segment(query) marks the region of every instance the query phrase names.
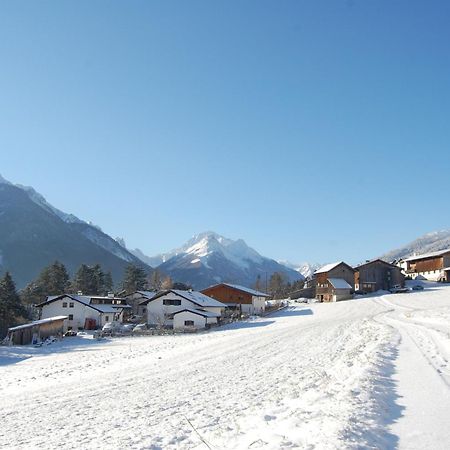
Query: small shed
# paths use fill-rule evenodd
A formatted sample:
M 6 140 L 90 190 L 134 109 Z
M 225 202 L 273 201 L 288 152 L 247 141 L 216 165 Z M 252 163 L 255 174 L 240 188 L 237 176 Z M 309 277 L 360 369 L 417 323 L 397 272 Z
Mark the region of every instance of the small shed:
M 11 344 L 18 345 L 25 345 L 45 340 L 46 338 L 51 336 L 60 337 L 63 335 L 64 321 L 68 319 L 68 316 L 55 316 L 10 328 L 8 330 L 7 338 Z
M 199 329 L 203 329 L 213 324 L 217 324 L 220 314 L 212 312 L 186 308 L 177 312 L 173 313 L 173 326 L 174 330 Z
M 331 291 L 332 297 L 332 301 L 336 302 L 337 301 L 346 300 L 352 298 L 351 293 L 353 289 L 352 286 L 343 279 L 339 278 L 329 278 L 328 280 L 332 287 Z

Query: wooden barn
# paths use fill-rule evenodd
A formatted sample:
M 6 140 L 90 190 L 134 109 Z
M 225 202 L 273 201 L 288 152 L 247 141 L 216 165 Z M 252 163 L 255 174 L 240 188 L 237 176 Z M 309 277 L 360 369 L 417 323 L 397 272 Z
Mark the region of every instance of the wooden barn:
M 354 290 L 354 277 L 355 270 L 350 266 L 344 262 L 341 261 L 323 266 L 314 273 L 316 281 L 316 299 L 317 299 L 323 302 L 330 302 L 350 299 Z
M 63 333 L 64 323 L 68 318 L 68 316 L 55 316 L 10 328 L 8 329 L 7 340 L 13 345 L 25 345 L 42 341 L 51 336 L 58 337 L 62 337 Z
M 404 277 L 402 273 L 401 268 L 393 264 L 391 264 L 380 259 L 376 259 L 360 265 L 355 268 L 355 289 L 366 292 L 375 292 L 379 290 L 388 290 L 396 286 L 404 286 Z
M 241 313 L 256 315 L 262 314 L 265 310 L 265 302 L 271 295 L 249 288 L 243 286 L 226 283 L 221 283 L 210 287 L 203 290 L 202 293 L 225 304 L 230 308 L 240 309 Z
M 449 281 L 450 263 L 450 249 L 447 249 L 415 256 L 406 259 L 406 274 L 414 279 L 418 277 L 433 281 Z

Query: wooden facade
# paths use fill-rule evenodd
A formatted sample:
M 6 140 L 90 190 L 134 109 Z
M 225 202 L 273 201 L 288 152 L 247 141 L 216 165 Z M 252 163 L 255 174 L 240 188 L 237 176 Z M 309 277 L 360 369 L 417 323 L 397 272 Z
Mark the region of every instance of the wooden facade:
M 27 345 L 36 342 L 42 341 L 51 336 L 58 337 L 62 337 L 63 333 L 64 321 L 67 320 L 67 316 L 60 316 L 37 321 L 15 327 L 9 328 L 7 336 L 11 344 L 18 345 Z
M 446 269 L 450 268 L 450 249 L 440 251 L 416 256 L 406 259 L 406 274 L 414 278 L 420 275 L 422 277 L 434 281 L 448 281 L 448 278 L 446 274 Z
M 337 295 L 341 301 L 344 297 L 351 298 L 351 292 L 354 288 L 355 275 L 354 277 L 355 270 L 350 266 L 344 262 L 333 264 L 324 267 L 315 272 L 316 286 L 316 299 L 325 302 L 337 301 Z M 350 287 L 349 292 L 338 292 L 329 279 L 343 279 Z
M 217 284 L 219 285 L 212 286 L 201 291 L 202 293 L 223 303 L 228 304 L 252 304 L 252 293 L 242 291 L 224 284 Z
M 374 292 L 380 290 L 388 290 L 395 286 L 404 286 L 404 277 L 399 267 L 384 261 L 379 258 L 356 267 L 355 278 L 355 289 L 367 292 Z

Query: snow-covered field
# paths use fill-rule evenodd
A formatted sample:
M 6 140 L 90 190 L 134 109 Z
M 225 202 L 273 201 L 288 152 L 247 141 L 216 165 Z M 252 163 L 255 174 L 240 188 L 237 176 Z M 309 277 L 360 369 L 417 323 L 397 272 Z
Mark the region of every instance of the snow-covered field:
M 75 337 L 44 348 L 0 348 L 0 448 L 155 449 L 266 449 L 313 448 L 450 449 L 450 286 L 432 286 L 423 292 L 373 297 L 332 304 L 297 304 L 270 317 L 228 326 L 211 332 L 195 335 L 125 338 L 102 341 Z

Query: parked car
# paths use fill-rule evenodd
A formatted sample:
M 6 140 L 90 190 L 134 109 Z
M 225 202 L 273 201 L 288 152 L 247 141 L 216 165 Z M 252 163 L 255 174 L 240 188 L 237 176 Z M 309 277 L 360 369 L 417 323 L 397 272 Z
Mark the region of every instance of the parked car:
M 132 331 L 134 332 L 132 333 L 136 333 L 140 332 L 148 330 L 147 329 L 147 324 L 145 323 L 142 323 L 135 325 Z
M 108 322 L 103 326 L 102 331 L 103 333 L 108 334 L 115 333 L 120 331 L 122 326 L 119 322 Z
M 358 290 L 353 293 L 356 295 L 367 295 L 367 292 L 366 291 Z
M 120 332 L 124 333 L 124 334 L 133 332 L 134 328 L 135 328 L 135 324 L 129 323 L 127 324 L 123 324 L 121 327 Z
M 421 285 L 414 285 L 412 288 L 412 290 L 418 291 L 420 290 L 424 290 L 424 287 Z
M 394 287 L 389 290 L 392 293 L 405 293 L 409 291 L 410 290 L 406 287 L 402 287 L 401 285 L 395 285 Z

